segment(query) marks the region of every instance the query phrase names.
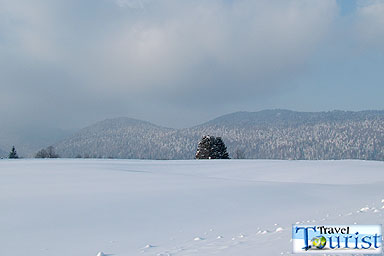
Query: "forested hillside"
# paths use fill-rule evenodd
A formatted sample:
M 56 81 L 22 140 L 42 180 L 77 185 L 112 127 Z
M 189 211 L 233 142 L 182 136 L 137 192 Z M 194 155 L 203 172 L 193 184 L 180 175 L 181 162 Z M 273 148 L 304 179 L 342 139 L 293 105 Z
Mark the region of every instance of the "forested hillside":
M 266 110 L 258 112 L 239 112 L 219 117 L 201 125 L 185 129 L 174 129 L 157 126 L 148 122 L 127 118 L 108 119 L 86 128 L 69 138 L 55 145 L 58 153 L 64 157 L 136 158 L 141 159 L 190 159 L 194 158 L 198 142 L 203 135 L 221 136 L 227 146 L 230 157 L 236 157 L 262 159 L 361 159 L 384 160 L 384 111 L 372 111 L 350 112 L 341 111 L 321 112 L 297 112 L 285 110 Z

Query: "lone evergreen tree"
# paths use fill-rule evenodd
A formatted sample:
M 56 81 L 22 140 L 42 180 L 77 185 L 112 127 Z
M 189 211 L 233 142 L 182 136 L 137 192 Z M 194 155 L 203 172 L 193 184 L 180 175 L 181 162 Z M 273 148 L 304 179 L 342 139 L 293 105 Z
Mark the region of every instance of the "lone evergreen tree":
M 19 157 L 14 146 L 13 145 L 11 152 L 9 154 L 8 158 L 11 159 L 18 159 Z
M 229 156 L 227 152 L 227 149 L 221 137 L 216 137 L 207 135 L 202 137 L 201 141 L 199 142 L 198 147 L 196 154 L 196 159 L 229 159 Z

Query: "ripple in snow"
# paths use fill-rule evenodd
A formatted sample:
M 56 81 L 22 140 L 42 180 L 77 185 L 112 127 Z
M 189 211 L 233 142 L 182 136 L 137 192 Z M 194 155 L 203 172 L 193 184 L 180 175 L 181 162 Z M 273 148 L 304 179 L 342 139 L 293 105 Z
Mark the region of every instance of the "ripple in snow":
M 282 227 L 278 227 L 276 230 L 276 232 L 282 232 L 284 229 Z

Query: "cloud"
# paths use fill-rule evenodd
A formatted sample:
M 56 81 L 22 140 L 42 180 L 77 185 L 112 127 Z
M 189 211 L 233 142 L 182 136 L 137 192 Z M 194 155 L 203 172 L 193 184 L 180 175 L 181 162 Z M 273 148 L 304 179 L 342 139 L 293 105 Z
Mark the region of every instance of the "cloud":
M 183 1 L 169 0 L 157 1 L 151 0 L 43 1 L 22 1 L 0 0 L 0 68 L 0 76 L 4 78 L 0 88 L 3 92 L 0 97 L 1 102 L 0 118 L 6 116 L 5 110 L 10 101 L 18 102 L 15 111 L 22 120 L 26 116 L 41 115 L 41 119 L 79 122 L 85 118 L 102 119 L 107 115 L 142 115 L 149 119 L 153 117 L 154 111 L 163 110 L 165 116 L 174 108 L 198 115 L 202 110 L 209 109 L 216 114 L 223 106 L 223 100 L 228 105 L 236 105 L 245 101 L 252 102 L 284 89 L 288 81 L 304 72 L 312 57 L 328 35 L 338 11 L 336 0 L 319 0 L 305 1 L 297 0 L 261 1 L 241 0 Z M 377 11 L 362 6 L 361 15 Z M 370 14 L 369 17 L 379 16 L 379 14 Z
M 373 1 L 360 1 L 359 6 L 357 10 L 356 21 L 356 28 L 357 36 L 360 42 L 364 44 L 368 47 L 375 47 L 379 49 L 384 50 L 383 46 L 384 42 L 384 0 L 375 0 Z
M 99 44 L 90 55 L 95 59 L 92 70 L 97 70 L 96 80 L 105 83 L 121 93 L 127 92 L 164 94 L 163 97 L 179 97 L 184 101 L 186 97 L 204 92 L 223 92 L 223 96 L 234 99 L 234 92 L 239 100 L 250 92 L 257 92 L 272 89 L 282 83 L 278 77 L 284 80 L 295 72 L 300 72 L 308 59 L 322 41 L 328 30 L 336 13 L 337 7 L 334 1 L 279 1 L 272 3 L 268 1 L 191 1 L 184 3 L 177 1 L 163 1 L 161 8 L 151 8 L 152 2 L 147 2 L 146 11 L 138 15 L 137 19 L 125 23 L 97 43 Z
M 125 7 L 129 8 L 140 9 L 144 8 L 144 4 L 142 0 L 115 0 L 116 4 L 121 7 Z

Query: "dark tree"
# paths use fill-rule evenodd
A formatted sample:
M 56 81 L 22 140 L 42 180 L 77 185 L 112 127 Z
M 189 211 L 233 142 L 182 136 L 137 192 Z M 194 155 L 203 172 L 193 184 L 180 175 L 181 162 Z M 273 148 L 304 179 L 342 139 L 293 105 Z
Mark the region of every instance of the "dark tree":
M 198 145 L 198 148 L 196 154 L 196 159 L 210 159 L 211 156 L 212 140 L 211 136 L 207 135 L 208 136 L 203 136 L 201 140 Z
M 229 159 L 229 156 L 227 152 L 227 149 L 221 137 L 216 137 L 214 141 L 214 151 L 215 159 Z
M 49 146 L 46 150 L 47 150 L 48 156 L 48 158 L 59 158 L 59 155 L 55 153 L 55 150 L 53 146 Z
M 11 152 L 9 154 L 8 158 L 11 159 L 18 159 L 19 157 L 14 146 L 13 145 Z
M 36 153 L 35 158 L 48 158 L 48 154 L 46 150 L 44 149 L 42 149 Z
M 50 146 L 45 149 L 42 149 L 36 153 L 35 158 L 58 158 L 59 156 L 60 155 L 56 154 L 53 146 Z
M 208 136 L 203 136 L 201 140 L 198 145 L 198 148 L 196 154 L 196 159 L 229 159 L 229 156 L 227 152 L 227 149 L 221 137 L 214 138 L 216 137 L 212 136 L 206 135 Z

